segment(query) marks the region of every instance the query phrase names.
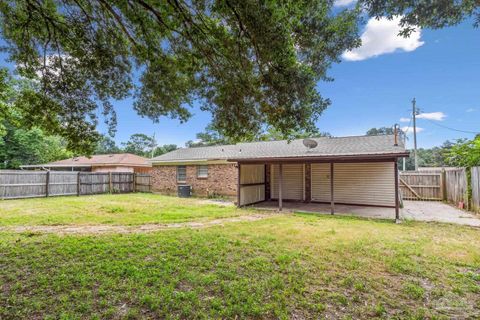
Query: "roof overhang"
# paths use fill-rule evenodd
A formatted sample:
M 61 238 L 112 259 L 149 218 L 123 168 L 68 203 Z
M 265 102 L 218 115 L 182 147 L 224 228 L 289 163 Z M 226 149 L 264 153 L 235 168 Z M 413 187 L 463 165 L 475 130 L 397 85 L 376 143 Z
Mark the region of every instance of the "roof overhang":
M 64 168 L 78 167 L 87 168 L 92 167 L 92 165 L 81 164 L 63 165 L 65 164 L 58 165 L 40 164 L 38 165 L 23 165 L 19 167 L 22 168 Z
M 290 162 L 348 162 L 389 161 L 393 161 L 399 158 L 409 157 L 409 152 L 403 152 L 401 153 L 376 154 L 352 155 L 337 155 L 315 156 L 282 157 L 244 158 L 229 159 L 228 161 L 232 162 L 249 163 L 257 163 Z

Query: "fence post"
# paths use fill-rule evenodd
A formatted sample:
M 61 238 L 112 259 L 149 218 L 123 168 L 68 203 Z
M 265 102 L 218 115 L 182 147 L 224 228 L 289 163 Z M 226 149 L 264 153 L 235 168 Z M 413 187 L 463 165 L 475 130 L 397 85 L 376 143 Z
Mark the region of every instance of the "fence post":
M 132 192 L 136 192 L 136 181 L 137 173 L 133 172 L 133 185 L 132 190 L 133 188 Z
M 111 194 L 113 193 L 112 182 L 112 173 L 110 170 L 109 175 L 109 193 Z
M 46 189 L 45 193 L 46 195 L 44 196 L 48 197 L 49 195 L 49 185 L 50 175 L 50 171 L 47 171 L 46 174 L 46 187 L 45 185 Z
M 81 172 L 79 171 L 77 175 L 77 196 L 80 196 L 80 185 L 81 187 L 80 176 Z
M 442 197 L 443 201 L 447 202 L 447 193 L 446 176 L 446 172 L 445 168 L 442 168 L 441 175 L 441 179 Z

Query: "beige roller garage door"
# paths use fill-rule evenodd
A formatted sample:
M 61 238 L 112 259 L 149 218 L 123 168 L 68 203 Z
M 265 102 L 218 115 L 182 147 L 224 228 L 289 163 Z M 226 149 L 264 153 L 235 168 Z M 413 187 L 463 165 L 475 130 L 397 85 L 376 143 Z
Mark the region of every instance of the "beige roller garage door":
M 372 162 L 370 163 L 336 163 L 334 166 L 334 190 L 335 202 L 340 203 L 344 203 L 387 206 L 395 206 L 395 200 L 394 162 Z M 317 201 L 326 202 L 330 202 L 330 164 L 312 164 L 311 171 L 312 200 Z
M 326 202 L 330 202 L 330 163 L 322 163 L 320 164 L 311 164 L 311 197 L 313 201 Z
M 304 200 L 304 164 L 283 164 L 283 181 L 282 198 L 286 200 Z M 271 198 L 278 199 L 278 175 L 279 165 L 271 165 Z

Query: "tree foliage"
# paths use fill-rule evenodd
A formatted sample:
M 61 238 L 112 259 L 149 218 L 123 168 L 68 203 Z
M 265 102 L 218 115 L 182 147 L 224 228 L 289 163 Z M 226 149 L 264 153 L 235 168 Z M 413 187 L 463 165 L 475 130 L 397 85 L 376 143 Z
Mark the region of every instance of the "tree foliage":
M 71 152 L 67 151 L 65 141 L 61 138 L 57 136 L 53 136 L 45 135 L 43 131 L 38 128 L 34 128 L 28 130 L 17 127 L 8 122 L 4 122 L 5 133 L 0 140 L 0 169 L 18 169 L 20 165 L 31 164 L 41 164 L 68 158 L 72 156 Z
M 467 167 L 480 166 L 480 135 L 477 135 L 474 139 L 470 140 L 466 139 L 457 140 L 457 142 L 451 146 L 449 150 L 446 154 L 446 163 L 451 166 L 463 167 Z
M 371 136 L 372 135 L 390 135 L 394 134 L 394 129 L 390 127 L 381 127 L 379 128 L 372 128 L 367 131 L 366 134 L 367 135 Z
M 122 149 L 117 146 L 115 141 L 110 136 L 106 135 L 102 135 L 98 141 L 95 149 L 94 154 L 111 154 L 122 153 L 123 151 Z
M 151 156 L 152 152 L 156 146 L 156 142 L 154 138 L 145 134 L 138 133 L 130 136 L 130 138 L 126 143 L 122 143 L 123 147 L 123 152 L 130 153 L 142 156 L 149 157 Z
M 204 132 L 197 133 L 195 142 L 191 140 L 185 143 L 187 147 L 196 147 L 214 145 L 234 144 L 235 141 L 221 134 L 211 125 L 209 125 Z M 270 141 L 281 140 L 284 138 L 283 134 L 273 127 L 270 127 L 250 139 L 245 139 L 241 142 L 264 141 Z M 314 137 L 331 136 L 331 134 L 327 132 L 321 132 L 318 128 L 314 127 L 312 128 L 304 129 L 293 131 L 289 134 L 290 139 L 300 139 L 310 137 Z
M 370 15 L 378 18 L 383 17 L 391 18 L 395 16 L 402 16 L 401 21 L 402 30 L 401 34 L 408 37 L 417 26 L 424 28 L 438 29 L 450 26 L 456 25 L 467 19 L 473 18 L 475 27 L 480 26 L 480 2 L 477 0 L 464 0 L 458 1 L 444 0 L 440 1 L 410 0 L 360 0 L 359 4 L 368 11 Z
M 320 80 L 329 80 L 327 70 L 333 62 L 337 62 L 342 53 L 359 45 L 356 8 L 332 12 L 333 1 L 307 0 L 258 1 L 254 0 L 168 0 L 164 1 L 142 0 L 7 0 L 0 2 L 0 32 L 11 60 L 15 62 L 20 75 L 36 80 L 36 85 L 23 91 L 19 99 L 29 125 L 40 124 L 49 132 L 62 135 L 70 142 L 69 146 L 83 152 L 92 152 L 98 136 L 95 131 L 97 120 L 96 111 L 100 107 L 111 129 L 115 129 L 115 113 L 110 101 L 134 95 L 134 107 L 138 114 L 158 122 L 163 115 L 185 121 L 190 117 L 190 107 L 193 101 L 201 102 L 201 109 L 212 113 L 215 128 L 223 135 L 235 141 L 253 138 L 267 124 L 273 127 L 285 137 L 290 137 L 295 131 L 313 127 L 315 121 L 330 102 L 317 92 L 316 83 Z
M 153 155 L 154 157 L 159 156 L 166 153 L 176 150 L 178 148 L 177 145 L 173 144 L 164 144 L 166 145 L 156 147 L 153 153 Z

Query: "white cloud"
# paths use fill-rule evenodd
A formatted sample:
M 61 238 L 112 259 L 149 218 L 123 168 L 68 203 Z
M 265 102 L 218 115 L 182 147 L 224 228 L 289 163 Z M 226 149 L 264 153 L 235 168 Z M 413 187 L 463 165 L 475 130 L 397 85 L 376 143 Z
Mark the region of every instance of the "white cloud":
M 474 112 L 477 110 L 474 108 L 468 108 L 466 111 L 467 113 Z
M 409 122 L 410 120 L 410 118 L 408 118 L 402 117 L 402 119 L 401 117 L 399 121 L 402 122 Z
M 446 115 L 442 112 L 433 112 L 431 113 L 421 113 L 415 117 L 419 118 L 417 119 L 425 119 L 439 121 L 443 121 L 446 117 Z
M 412 134 L 413 132 L 413 127 L 412 127 L 404 126 L 406 127 L 402 127 L 401 129 L 404 133 L 408 135 L 408 134 Z M 424 131 L 424 129 L 420 127 L 416 127 L 417 134 L 418 133 Z
M 420 40 L 421 36 L 421 31 L 418 27 L 411 33 L 410 37 L 406 38 L 398 35 L 401 29 L 399 25 L 401 16 L 397 16 L 391 20 L 383 17 L 377 20 L 376 18 L 370 18 L 362 35 L 361 34 L 362 46 L 351 51 L 346 51 L 342 56 L 345 60 L 354 61 L 359 61 L 378 56 L 383 54 L 392 53 L 398 50 L 409 52 L 413 51 L 424 44 L 424 42 Z
M 356 0 L 335 0 L 334 2 L 334 6 L 341 7 L 348 6 L 356 2 Z

